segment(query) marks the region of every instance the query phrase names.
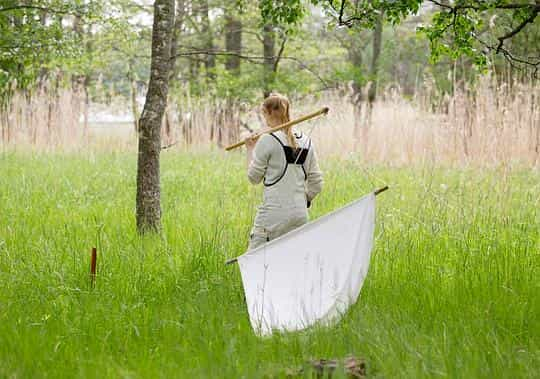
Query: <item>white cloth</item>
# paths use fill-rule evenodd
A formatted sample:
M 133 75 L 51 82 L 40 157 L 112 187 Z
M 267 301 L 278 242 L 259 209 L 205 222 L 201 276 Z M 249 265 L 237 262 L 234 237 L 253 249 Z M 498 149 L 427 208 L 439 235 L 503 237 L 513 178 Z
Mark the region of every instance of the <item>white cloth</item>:
M 367 273 L 373 241 L 375 218 L 375 195 L 372 193 L 340 209 L 302 226 L 243 255 L 238 258 L 251 325 L 258 335 L 270 335 L 273 330 L 288 331 L 301 330 L 318 322 L 324 324 L 336 321 L 357 299 Z

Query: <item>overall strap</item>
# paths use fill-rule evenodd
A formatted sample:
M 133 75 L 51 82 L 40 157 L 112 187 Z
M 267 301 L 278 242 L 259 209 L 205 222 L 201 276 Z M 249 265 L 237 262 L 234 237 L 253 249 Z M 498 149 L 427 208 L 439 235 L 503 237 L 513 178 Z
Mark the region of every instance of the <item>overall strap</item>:
M 282 147 L 284 147 L 284 145 L 282 141 L 273 133 L 270 133 L 271 136 L 275 138 Z
M 281 180 L 284 176 L 288 168 L 289 164 L 298 165 L 303 169 L 305 179 L 307 179 L 307 175 L 304 166 L 307 157 L 311 146 L 311 139 L 308 140 L 309 144 L 307 148 L 293 148 L 284 144 L 273 132 L 269 134 L 276 139 L 281 146 L 283 150 L 285 158 L 285 167 L 282 173 L 274 182 L 270 183 L 264 183 L 265 186 L 271 186 L 275 184 Z M 295 135 L 297 138 L 299 137 Z
M 279 177 L 271 183 L 267 183 L 266 181 L 263 182 L 264 186 L 268 187 L 273 185 L 279 182 L 284 176 L 286 172 L 288 167 L 288 163 L 286 159 L 285 166 L 285 167 L 283 171 Z M 275 138 L 282 147 L 284 150 L 285 146 L 282 142 L 274 133 L 270 133 L 271 136 Z
M 307 148 L 294 148 L 283 144 L 283 143 L 273 132 L 269 134 L 274 137 L 279 143 L 281 145 L 284 152 L 287 164 L 291 164 L 302 165 L 305 163 L 309 150 L 311 146 L 311 141 L 309 138 L 309 144 Z

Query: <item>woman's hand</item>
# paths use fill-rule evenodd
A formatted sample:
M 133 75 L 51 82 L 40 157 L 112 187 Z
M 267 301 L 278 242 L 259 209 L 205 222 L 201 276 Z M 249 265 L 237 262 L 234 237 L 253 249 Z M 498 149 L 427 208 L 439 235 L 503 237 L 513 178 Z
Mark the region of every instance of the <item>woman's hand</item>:
M 252 151 L 259 137 L 256 133 L 253 133 L 245 139 L 245 143 L 248 150 L 251 149 Z

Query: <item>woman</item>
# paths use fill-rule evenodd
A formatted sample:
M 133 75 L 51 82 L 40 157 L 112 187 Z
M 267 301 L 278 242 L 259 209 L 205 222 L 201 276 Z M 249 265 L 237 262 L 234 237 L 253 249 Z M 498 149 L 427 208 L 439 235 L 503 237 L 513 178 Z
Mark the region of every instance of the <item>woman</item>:
M 260 139 L 250 138 L 246 139 L 248 167 L 248 179 L 253 184 L 257 184 L 262 181 L 264 185 L 263 204 L 259 206 L 250 237 L 249 250 L 257 248 L 266 242 L 278 237 L 306 223 L 308 219 L 307 209 L 314 198 L 321 191 L 323 182 L 322 174 L 319 168 L 313 144 L 309 138 L 300 133 L 295 133 L 291 127 L 273 133 L 263 135 Z M 279 94 L 271 94 L 262 105 L 262 112 L 269 128 L 274 127 L 290 121 L 290 105 L 287 98 Z

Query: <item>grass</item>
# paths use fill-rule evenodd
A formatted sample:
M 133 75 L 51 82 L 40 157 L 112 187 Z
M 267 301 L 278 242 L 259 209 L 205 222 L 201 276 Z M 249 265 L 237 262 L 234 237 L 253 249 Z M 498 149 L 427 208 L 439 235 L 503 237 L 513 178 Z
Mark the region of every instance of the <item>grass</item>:
M 139 238 L 134 230 L 135 157 L 134 153 L 40 154 L 5 152 L 0 157 L 0 377 L 20 378 L 35 377 L 201 377 L 247 378 L 284 375 L 284 369 L 300 366 L 306 359 L 344 357 L 350 354 L 366 358 L 369 377 L 536 378 L 540 370 L 540 174 L 537 170 L 503 167 L 487 170 L 420 167 L 399 168 L 366 166 L 352 159 L 325 161 L 326 187 L 311 212 L 314 218 L 340 206 L 385 183 L 392 188 L 378 199 L 376 241 L 369 274 L 359 300 L 337 326 L 259 339 L 250 330 L 238 268 L 223 265 L 225 259 L 243 253 L 260 193 L 244 180 L 244 158 L 235 154 L 165 152 L 162 159 L 163 236 Z M 90 289 L 88 276 L 90 247 L 98 246 L 98 276 L 95 290 Z

